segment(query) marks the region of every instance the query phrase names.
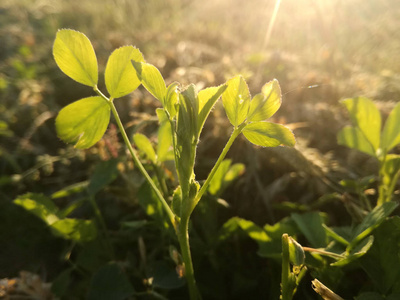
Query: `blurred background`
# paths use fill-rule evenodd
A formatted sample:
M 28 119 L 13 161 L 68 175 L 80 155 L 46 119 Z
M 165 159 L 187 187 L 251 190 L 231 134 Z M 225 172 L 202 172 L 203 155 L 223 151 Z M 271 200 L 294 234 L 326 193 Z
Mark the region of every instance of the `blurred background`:
M 224 196 L 231 206 L 228 216 L 238 215 L 262 224 L 276 221 L 301 205 L 310 205 L 332 188 L 332 182 L 349 177 L 365 176 L 376 170 L 376 165 L 365 157 L 337 145 L 336 134 L 349 120 L 339 103 L 341 99 L 357 96 L 366 96 L 375 100 L 385 116 L 400 98 L 400 0 L 248 0 L 105 0 L 99 1 L 77 0 L 1 0 L 0 8 L 0 278 L 14 276 L 22 269 L 47 271 L 49 279 L 60 270 L 60 254 L 66 245 L 59 241 L 55 242 L 43 224 L 10 203 L 17 196 L 30 191 L 49 195 L 64 187 L 87 179 L 97 163 L 112 158 L 114 150 L 120 153 L 122 148 L 114 127 L 110 126 L 103 140 L 90 150 L 78 150 L 59 141 L 55 133 L 54 120 L 59 110 L 71 102 L 92 94 L 91 89 L 72 81 L 57 68 L 52 56 L 52 44 L 58 29 L 71 28 L 85 33 L 94 45 L 102 74 L 109 55 L 114 49 L 124 45 L 134 45 L 139 48 L 148 62 L 158 67 L 168 84 L 176 80 L 183 85 L 195 83 L 199 89 L 219 85 L 238 73 L 244 76 L 253 95 L 259 92 L 263 84 L 275 78 L 279 81 L 283 96 L 282 106 L 272 121 L 288 125 L 295 132 L 298 150 L 256 148 L 243 140 L 237 141 L 229 155 L 235 162 L 245 162 L 247 172 Z M 217 158 L 231 130 L 224 112 L 217 106 L 206 126 L 198 152 L 197 164 L 198 178 L 203 180 Z M 118 102 L 124 123 L 133 131 L 150 121 L 158 104 L 141 88 Z M 136 211 L 138 206 L 127 204 L 126 187 L 117 184 L 121 190 L 108 190 L 100 202 L 112 228 L 127 211 Z M 336 203 L 322 209 L 336 212 L 341 209 Z M 154 124 L 146 127 L 151 134 Z M 100 78 L 100 89 L 104 85 Z M 340 213 L 336 221 L 340 223 Z

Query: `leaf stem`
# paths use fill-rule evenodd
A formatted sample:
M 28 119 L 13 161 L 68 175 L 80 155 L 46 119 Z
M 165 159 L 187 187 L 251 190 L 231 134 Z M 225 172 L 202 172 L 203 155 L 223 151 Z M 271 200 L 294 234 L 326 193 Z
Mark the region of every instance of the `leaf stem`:
M 231 147 L 235 139 L 236 139 L 243 129 L 247 124 L 248 123 L 243 123 L 243 124 L 236 128 L 235 128 L 230 137 L 228 141 L 220 155 L 216 163 L 209 174 L 205 182 L 197 194 L 194 200 L 194 206 L 192 207 L 195 207 L 200 200 L 203 195 L 206 191 L 213 177 L 214 176 L 223 160 L 224 160 L 227 153 Z
M 98 94 L 109 103 L 112 112 L 122 136 L 125 143 L 128 149 L 135 164 L 139 169 L 139 170 L 146 179 L 162 204 L 166 213 L 167 213 L 169 219 L 174 228 L 176 229 L 176 225 L 175 216 L 170 207 L 164 198 L 162 194 L 155 184 L 154 182 L 140 161 L 133 148 L 130 142 L 122 123 L 113 101 L 113 98 L 108 99 L 95 85 L 94 90 Z

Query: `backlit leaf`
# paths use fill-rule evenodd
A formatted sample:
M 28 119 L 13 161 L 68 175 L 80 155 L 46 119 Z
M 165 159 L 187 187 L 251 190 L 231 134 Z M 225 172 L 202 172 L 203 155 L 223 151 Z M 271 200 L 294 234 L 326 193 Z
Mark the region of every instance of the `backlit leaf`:
M 66 218 L 57 221 L 51 225 L 51 229 L 54 234 L 66 239 L 75 240 L 73 241 L 82 242 L 89 241 L 95 239 L 97 235 L 97 229 L 93 221 L 89 220 L 85 220 Z
M 337 136 L 338 144 L 363 152 L 372 156 L 376 155 L 374 150 L 372 146 L 361 131 L 361 130 L 355 127 L 350 126 L 346 126 L 339 132 Z
M 202 129 L 207 118 L 211 110 L 215 104 L 218 99 L 225 90 L 227 86 L 226 85 L 222 85 L 218 87 L 212 87 L 202 90 L 198 93 L 199 108 L 198 115 L 199 113 L 198 120 L 198 137 L 200 136 Z
M 153 163 L 156 163 L 156 154 L 152 145 L 149 139 L 144 135 L 140 133 L 136 133 L 133 137 L 134 142 L 137 148 L 147 156 L 145 157 Z
M 166 91 L 165 101 L 164 106 L 166 110 L 169 114 L 170 119 L 171 119 L 175 116 L 177 112 L 177 108 L 179 97 L 178 86 L 180 85 L 176 82 L 174 82 L 169 85 Z
M 14 203 L 22 207 L 26 210 L 43 220 L 46 224 L 50 225 L 59 220 L 57 213 L 58 213 L 58 209 L 52 201 L 43 195 L 30 193 L 20 196 L 14 200 Z
M 157 99 L 165 106 L 165 96 L 167 92 L 166 85 L 162 76 L 158 69 L 154 66 L 150 64 L 142 62 L 142 63 L 136 61 L 132 61 L 133 66 L 137 72 L 137 76 L 145 88 Z
M 236 127 L 243 123 L 246 118 L 248 114 L 249 105 L 250 99 L 250 93 L 247 85 L 243 77 L 240 75 L 231 79 L 227 83 L 227 87 L 222 96 L 223 105 L 229 120 L 232 125 Z
M 53 55 L 56 62 L 60 69 L 67 75 L 79 83 L 93 87 L 98 83 L 98 72 L 97 59 L 91 43 L 87 37 L 82 33 L 68 29 L 62 29 L 57 32 L 56 38 L 53 47 Z
M 382 134 L 381 141 L 381 147 L 386 150 L 389 151 L 398 144 L 400 143 L 400 103 L 396 103 L 398 104 L 394 107 L 386 121 Z
M 282 125 L 268 122 L 255 122 L 247 125 L 242 131 L 244 135 L 250 142 L 259 146 L 266 147 L 275 147 L 280 145 L 293 146 L 295 145 L 295 139 L 293 133 L 286 127 Z
M 110 120 L 110 108 L 107 102 L 99 96 L 92 97 L 86 98 L 77 101 L 63 108 L 59 113 L 56 119 L 56 128 L 58 136 L 64 141 L 68 143 L 74 143 L 76 148 L 85 149 L 91 147 L 102 138 L 106 130 Z
M 159 162 L 163 162 L 169 160 L 174 160 L 174 155 L 172 147 L 173 142 L 172 137 L 171 125 L 164 110 L 160 108 L 156 110 L 159 121 L 158 137 L 157 152 L 157 158 Z
M 124 96 L 132 92 L 140 85 L 140 81 L 137 77 L 136 72 L 131 63 L 131 60 L 135 61 L 140 62 L 144 61 L 143 57 L 140 51 L 136 48 L 132 46 L 125 46 L 115 50 L 109 57 L 105 71 L 105 82 L 107 89 L 109 93 L 112 98 L 116 98 Z
M 375 152 L 379 148 L 380 144 L 381 118 L 380 113 L 373 101 L 367 98 L 363 97 L 358 97 L 356 98 L 348 99 L 341 101 L 346 107 L 349 112 L 352 121 L 354 125 L 358 127 L 368 141 L 372 146 Z
M 258 94 L 254 97 L 250 103 L 250 107 L 247 119 L 249 122 L 262 121 L 266 120 L 276 113 L 276 111 L 280 108 L 281 104 L 281 92 L 280 87 L 278 81 L 274 79 L 263 86 L 262 93 Z

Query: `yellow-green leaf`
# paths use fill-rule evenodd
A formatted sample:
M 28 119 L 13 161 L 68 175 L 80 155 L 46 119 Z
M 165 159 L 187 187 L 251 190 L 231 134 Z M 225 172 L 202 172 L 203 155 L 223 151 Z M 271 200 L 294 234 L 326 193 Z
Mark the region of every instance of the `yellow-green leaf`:
M 229 120 L 232 125 L 236 127 L 243 123 L 246 118 L 248 114 L 249 105 L 250 99 L 250 93 L 247 85 L 243 77 L 239 75 L 231 79 L 227 83 L 227 87 L 222 96 L 223 105 Z
M 64 141 L 68 143 L 74 143 L 76 148 L 85 149 L 92 146 L 103 137 L 110 120 L 110 108 L 107 102 L 102 98 L 98 96 L 93 97 L 90 97 L 79 100 L 63 108 L 59 113 L 56 119 L 56 128 L 58 136 Z
M 349 113 L 354 126 L 358 127 L 367 140 L 372 146 L 375 153 L 380 145 L 381 118 L 380 113 L 373 101 L 367 98 L 363 97 L 356 97 L 358 98 L 346 99 L 341 102 L 346 106 Z
M 350 126 L 346 126 L 339 132 L 337 136 L 338 144 L 346 146 L 360 151 L 368 154 L 372 156 L 376 156 L 374 149 L 360 129 Z
M 210 112 L 214 105 L 226 88 L 226 85 L 222 85 L 217 87 L 212 87 L 202 90 L 198 93 L 199 108 L 198 125 L 197 123 L 198 136 L 200 136 L 202 129 L 207 118 Z
M 53 47 L 53 55 L 56 62 L 60 69 L 67 75 L 79 83 L 93 87 L 98 83 L 98 69 L 96 56 L 90 40 L 82 33 L 68 29 L 62 29 L 57 32 L 56 38 Z
M 389 151 L 395 147 L 396 145 L 400 143 L 400 103 L 398 103 L 393 109 L 389 115 L 389 116 L 386 121 L 382 134 L 381 141 L 381 145 L 382 149 L 387 149 L 385 150 Z
M 165 82 L 161 74 L 158 69 L 154 66 L 150 64 L 142 62 L 142 63 L 135 61 L 131 61 L 136 71 L 138 77 L 145 88 L 157 99 L 165 106 L 165 97 L 167 90 Z
M 135 61 L 140 62 L 144 61 L 142 54 L 138 49 L 132 46 L 125 46 L 115 50 L 109 57 L 105 71 L 105 83 L 108 91 L 111 97 L 116 98 L 124 96 L 132 92 L 140 85 L 140 81 L 137 76 L 136 72 L 131 63 L 131 59 Z
M 281 92 L 280 87 L 278 81 L 275 79 L 264 85 L 262 89 L 262 93 L 258 94 L 254 97 L 250 103 L 250 107 L 249 112 L 247 119 L 249 122 L 262 121 L 266 120 L 276 113 L 276 111 L 280 108 L 281 104 Z
M 144 135 L 140 133 L 136 133 L 133 137 L 134 142 L 137 148 L 146 155 L 146 158 L 150 160 L 152 163 L 156 163 L 156 154 L 152 145 L 149 139 Z
M 268 122 L 255 122 L 247 125 L 242 131 L 244 135 L 250 142 L 259 146 L 266 147 L 275 147 L 280 145 L 293 146 L 295 145 L 295 139 L 293 134 L 291 130 L 286 127 L 282 125 Z

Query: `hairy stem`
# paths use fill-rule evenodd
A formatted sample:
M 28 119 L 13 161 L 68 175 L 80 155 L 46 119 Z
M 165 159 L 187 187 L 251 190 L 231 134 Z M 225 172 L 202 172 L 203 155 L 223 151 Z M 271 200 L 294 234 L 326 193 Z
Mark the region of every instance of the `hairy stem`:
M 182 258 L 184 263 L 185 276 L 187 281 L 190 297 L 191 300 L 200 300 L 201 298 L 197 288 L 194 273 L 189 242 L 189 236 L 188 232 L 189 222 L 189 217 L 181 218 L 181 222 L 179 224 L 178 234 L 178 238 L 180 246 Z

